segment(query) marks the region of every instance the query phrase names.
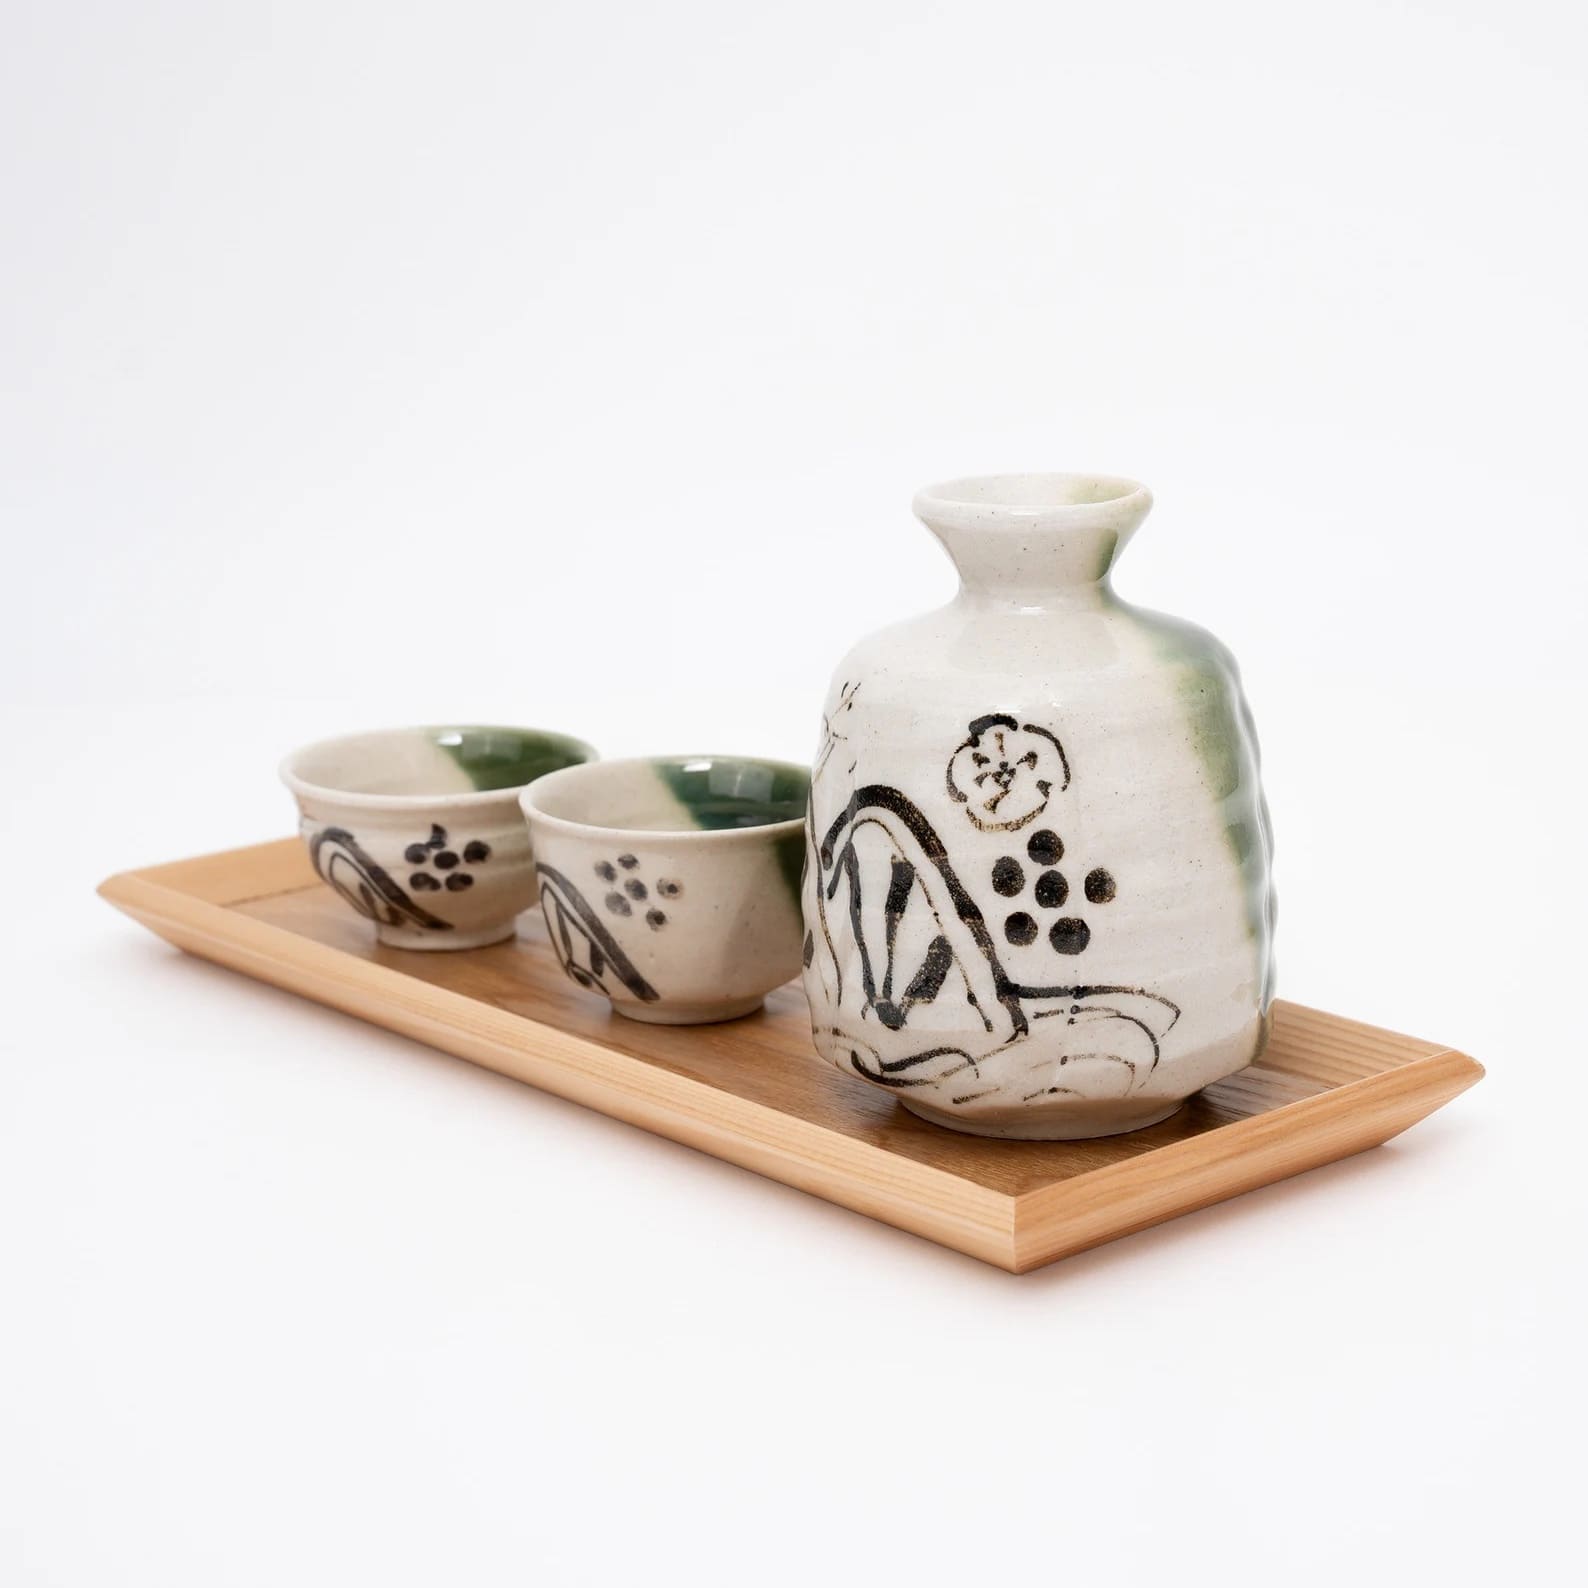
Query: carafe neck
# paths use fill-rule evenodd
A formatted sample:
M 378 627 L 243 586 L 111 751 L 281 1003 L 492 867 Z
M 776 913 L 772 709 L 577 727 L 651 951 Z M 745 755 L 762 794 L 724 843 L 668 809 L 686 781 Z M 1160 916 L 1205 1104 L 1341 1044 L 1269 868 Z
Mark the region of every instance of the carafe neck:
M 1018 610 L 1097 606 L 1107 597 L 1109 573 L 1121 549 L 1151 508 L 1151 494 L 1135 482 L 1111 477 L 1069 474 L 1037 474 L 960 479 L 924 489 L 915 497 L 914 512 L 946 548 L 960 576 L 962 602 Z

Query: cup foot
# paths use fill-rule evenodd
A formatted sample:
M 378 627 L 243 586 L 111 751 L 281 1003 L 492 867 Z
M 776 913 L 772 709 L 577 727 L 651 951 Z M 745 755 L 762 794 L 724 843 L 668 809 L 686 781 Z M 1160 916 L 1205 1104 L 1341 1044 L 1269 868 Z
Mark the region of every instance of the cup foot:
M 1182 1107 L 1185 1101 L 1156 1098 L 1132 1102 L 1128 1100 L 1099 1100 L 1082 1102 L 1065 1114 L 1045 1114 L 1031 1118 L 1014 1117 L 980 1122 L 949 1110 L 938 1110 L 911 1100 L 899 1099 L 903 1107 L 925 1121 L 960 1133 L 989 1138 L 1031 1141 L 1084 1140 L 1141 1130 L 1168 1119 Z
M 761 1008 L 764 995 L 756 995 L 748 998 L 720 1002 L 700 1003 L 661 1002 L 657 1003 L 613 1003 L 614 1012 L 632 1020 L 650 1024 L 677 1025 L 713 1023 L 739 1018 Z
M 457 951 L 478 948 L 512 939 L 516 931 L 516 920 L 512 919 L 468 931 L 443 931 L 432 929 L 410 929 L 376 926 L 377 939 L 385 946 L 413 951 Z

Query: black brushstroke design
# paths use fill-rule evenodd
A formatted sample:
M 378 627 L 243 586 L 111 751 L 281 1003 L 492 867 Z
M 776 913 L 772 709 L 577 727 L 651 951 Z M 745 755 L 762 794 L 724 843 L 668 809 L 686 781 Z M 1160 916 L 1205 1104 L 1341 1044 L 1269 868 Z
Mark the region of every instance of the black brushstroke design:
M 859 681 L 852 684 L 846 681 L 839 687 L 839 701 L 831 714 L 824 713 L 822 725 L 822 745 L 813 768 L 812 777 L 813 782 L 819 779 L 839 744 L 847 742 L 849 735 L 836 727 L 836 720 L 851 713 L 854 708 L 854 697 L 860 687 Z
M 876 813 L 862 816 L 853 825 L 843 851 L 846 860 L 844 875 L 851 883 L 851 924 L 862 969 L 862 991 L 866 1000 L 862 1013 L 873 1009 L 884 1024 L 896 1029 L 902 1025 L 912 1004 L 933 1001 L 950 967 L 959 969 L 967 1003 L 976 1010 L 985 1030 L 991 1032 L 995 1028 L 951 945 L 946 942 L 944 918 L 913 864 L 911 868 L 916 885 L 921 889 L 926 908 L 938 929 L 907 989 L 905 999 L 897 1004 L 885 996 L 880 996 L 872 978 L 866 940 L 863 934 L 864 900 L 860 911 L 853 908 L 861 878 L 854 843 L 864 828 L 875 826 L 893 845 L 899 838 Z M 890 968 L 894 951 L 892 943 L 887 945 Z M 909 894 L 905 895 L 902 907 L 907 909 Z M 944 951 L 938 948 L 939 940 L 944 943 Z
M 887 963 L 882 992 L 883 999 L 891 1002 L 897 932 L 899 923 L 908 903 L 916 875 L 914 865 L 906 859 L 896 857 L 892 862 L 890 884 L 884 905 Z
M 826 909 L 826 898 L 820 879 L 818 858 L 818 877 L 813 893 L 818 922 L 827 951 L 827 962 L 832 968 L 834 980 L 833 1000 L 835 1005 L 841 1005 L 844 992 L 843 968 L 834 943 Z M 813 803 L 808 803 L 805 830 L 806 852 L 803 869 L 808 873 L 815 857 L 814 812 Z M 814 802 L 814 784 L 810 801 Z M 815 944 L 812 936 L 813 958 Z
M 835 897 L 841 874 L 848 877 L 851 891 L 850 916 L 861 958 L 863 987 L 868 1007 L 876 1007 L 877 996 L 860 927 L 861 897 L 858 862 L 851 839 L 835 857 L 835 847 L 845 830 L 859 827 L 864 811 L 883 810 L 901 822 L 937 872 L 959 919 L 963 922 L 990 969 L 999 1000 L 1016 1034 L 1023 1034 L 1029 1026 L 1018 998 L 1007 990 L 1011 984 L 1001 964 L 982 913 L 953 868 L 940 837 L 919 809 L 900 791 L 887 785 L 873 784 L 858 789 L 825 834 L 817 853 L 823 869 L 834 872 L 824 892 L 827 899 Z
M 1066 1015 L 1072 1022 L 1083 1015 L 1099 1014 L 1107 1017 L 1120 1019 L 1138 1027 L 1151 1043 L 1153 1057 L 1149 1072 L 1157 1067 L 1161 1054 L 1161 1039 L 1146 1022 L 1124 1010 L 1111 1006 L 1090 1005 L 1084 1010 L 1075 1004 L 1068 1009 L 1062 1008 L 1035 1011 L 1033 1018 L 1048 1018 Z M 1140 996 L 1154 998 L 1172 1011 L 1171 1018 L 1163 1033 L 1165 1037 L 1180 1018 L 1181 1010 L 1168 999 L 1136 989 L 1120 989 Z M 1106 992 L 1107 988 L 1088 989 L 1085 995 Z
M 631 995 L 645 1002 L 657 1001 L 661 996 L 641 974 L 583 896 L 562 872 L 538 862 L 535 869 L 542 882 L 542 906 L 551 938 L 565 974 L 586 989 L 608 992 L 604 979 L 609 968 Z M 575 939 L 584 939 L 588 964 L 580 964 Z
M 966 1072 L 977 1073 L 977 1061 L 961 1049 L 951 1046 L 937 1046 L 900 1060 L 885 1060 L 876 1049 L 867 1044 L 857 1042 L 834 1026 L 830 1034 L 848 1042 L 850 1049 L 850 1063 L 855 1072 L 875 1084 L 895 1089 L 902 1089 L 935 1084 L 949 1076 Z M 964 1062 L 929 1077 L 914 1077 L 902 1072 L 940 1057 L 956 1057 Z
M 878 1018 L 886 1028 L 893 1030 L 902 1029 L 915 1005 L 934 1001 L 954 963 L 952 948 L 940 933 L 932 942 L 901 998 L 895 1001 L 891 994 L 892 960 L 891 956 L 882 996 L 876 999 L 873 1006 Z
M 932 1002 L 956 964 L 954 948 L 942 930 L 933 938 L 920 966 L 901 995 L 895 996 L 895 949 L 899 927 L 915 887 L 922 886 L 917 860 L 894 854 L 883 902 L 883 938 L 888 956 L 879 984 L 863 928 L 867 910 L 854 834 L 869 824 L 886 827 L 874 812 L 896 819 L 937 874 L 952 907 L 985 961 L 998 1001 L 1009 1018 L 1010 1037 L 991 1052 L 975 1060 L 961 1048 L 936 1044 L 896 1059 L 883 1059 L 877 1051 L 845 1034 L 852 1069 L 874 1083 L 892 1088 L 933 1086 L 982 1064 L 1026 1039 L 1033 1019 L 1060 1017 L 1102 1025 L 1117 1019 L 1140 1032 L 1150 1046 L 1151 1060 L 1143 1074 L 1158 1067 L 1163 1040 L 1182 1015 L 1174 1001 L 1144 988 L 1117 984 L 1027 984 L 1012 980 L 1002 964 L 980 908 L 962 884 L 935 829 L 908 797 L 888 785 L 869 785 L 857 790 L 816 847 L 819 901 L 834 901 L 840 884 L 849 886 L 848 916 L 860 968 L 865 1007 L 889 1031 L 903 1030 L 915 1005 Z M 1093 999 L 1139 997 L 1159 1006 L 1168 1018 L 1161 1029 L 1117 1004 L 1088 1002 Z M 1137 1062 L 1101 1049 L 1074 1056 L 1114 1060 L 1138 1078 Z M 966 1103 L 989 1093 L 969 1090 L 952 1101 Z M 991 1030 L 967 980 L 967 995 Z M 925 900 L 940 923 L 929 892 Z
M 426 911 L 363 849 L 351 832 L 338 826 L 321 829 L 309 843 L 311 861 L 318 874 L 354 909 L 377 923 L 392 928 L 410 927 L 441 931 L 453 930 L 453 924 Z
M 957 1044 L 953 1030 L 923 1030 L 919 1050 L 887 1058 L 849 1026 L 818 1027 L 817 1034 L 856 1075 L 889 1089 L 941 1089 L 955 1108 L 1001 1094 L 1012 1103 L 1046 1096 L 1087 1095 L 1088 1087 L 1057 1084 L 1061 1065 L 1107 1063 L 1130 1088 L 1159 1065 L 1166 1037 L 1182 1016 L 1178 1004 L 1145 988 L 1111 984 L 1037 984 L 1015 980 L 1005 968 L 987 918 L 956 870 L 942 837 L 911 798 L 890 784 L 869 784 L 854 790 L 823 833 L 814 826 L 814 781 L 805 858 L 815 915 L 803 945 L 807 971 L 820 957 L 834 1014 L 844 1007 L 846 962 L 858 972 L 859 1020 L 872 1016 L 889 1033 L 905 1031 L 918 1007 L 934 1003 L 954 973 L 995 1046 L 975 1053 Z M 947 791 L 981 832 L 1015 831 L 1032 825 L 1071 781 L 1071 766 L 1056 735 L 1005 713 L 977 717 L 946 768 Z M 1045 826 L 1026 839 L 1037 909 L 1059 911 L 1073 898 L 1069 879 L 1054 869 L 1065 852 L 1059 833 Z M 1006 854 L 993 862 L 992 892 L 1013 902 L 1029 883 L 1021 860 Z M 1035 1019 L 1057 1018 L 1093 1029 L 1075 1033 L 1085 1051 L 1065 1054 L 1065 1038 L 1029 1043 Z M 1038 936 L 1038 922 L 1026 914 L 1000 915 L 996 925 L 1022 953 Z M 1087 902 L 1106 905 L 1114 896 L 1113 877 L 1099 867 L 1086 877 Z M 824 772 L 845 736 L 826 718 L 817 774 Z M 1065 952 L 1083 950 L 1088 928 L 1066 917 Z M 928 947 L 907 981 L 900 957 L 925 939 Z M 833 718 L 853 708 L 853 688 L 844 685 Z M 867 827 L 878 829 L 885 842 L 863 836 Z M 839 952 L 845 924 L 851 937 Z
M 837 729 L 836 720 L 854 712 L 854 698 L 860 687 L 860 682 L 850 683 L 846 681 L 839 687 L 839 702 L 831 714 L 823 713 L 822 744 L 813 768 L 810 792 L 808 796 L 804 834 L 806 847 L 802 865 L 802 892 L 815 845 L 814 806 L 816 788 L 839 744 L 847 744 L 848 734 Z M 842 963 L 837 954 L 826 912 L 826 900 L 819 884 L 813 892 L 818 920 L 834 978 L 834 1003 L 841 1006 L 844 990 Z M 853 773 L 855 765 L 852 761 L 848 772 Z M 808 956 L 805 964 L 808 968 L 811 961 Z M 810 945 L 814 952 L 814 939 Z
M 1165 1029 L 1165 1034 L 1171 1029 L 1182 1013 L 1180 1007 L 1168 998 L 1140 987 L 1109 984 L 1082 984 L 1039 986 L 1013 984 L 1011 989 L 1015 995 L 1023 999 L 1038 1000 L 1060 999 L 1074 1001 L 1100 996 L 1140 996 L 1161 1004 L 1173 1014 L 1170 1023 Z M 1068 1013 L 1082 1013 L 1078 1009 Z M 1058 1014 L 1067 1011 L 1051 1011 Z

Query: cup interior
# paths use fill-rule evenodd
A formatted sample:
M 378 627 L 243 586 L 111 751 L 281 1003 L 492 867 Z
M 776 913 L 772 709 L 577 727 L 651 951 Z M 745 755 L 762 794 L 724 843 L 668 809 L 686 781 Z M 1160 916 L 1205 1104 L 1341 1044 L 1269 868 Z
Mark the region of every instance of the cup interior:
M 594 760 L 596 752 L 582 741 L 557 733 L 503 726 L 442 726 L 379 731 L 319 742 L 295 753 L 282 767 L 287 782 L 343 796 L 426 800 L 519 788 L 546 774 Z
M 803 820 L 809 789 L 809 773 L 804 767 L 778 761 L 722 756 L 691 756 L 596 762 L 556 774 L 524 794 L 525 810 L 576 825 L 622 831 L 680 833 L 756 828 Z

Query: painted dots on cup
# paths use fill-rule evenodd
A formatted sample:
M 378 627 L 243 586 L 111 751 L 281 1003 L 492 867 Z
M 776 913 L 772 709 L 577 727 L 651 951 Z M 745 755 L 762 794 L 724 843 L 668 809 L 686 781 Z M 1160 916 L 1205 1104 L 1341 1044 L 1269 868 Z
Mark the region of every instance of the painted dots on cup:
M 682 884 L 671 878 L 660 878 L 650 885 L 637 873 L 642 863 L 637 855 L 628 852 L 595 863 L 594 870 L 602 881 L 612 885 L 601 902 L 609 913 L 620 918 L 633 918 L 637 906 L 643 908 L 643 918 L 651 931 L 661 931 L 668 923 L 668 914 L 652 902 L 653 891 L 657 898 L 670 901 L 679 898 L 683 892 Z
M 478 839 L 467 841 L 460 852 L 449 846 L 446 830 L 438 824 L 432 824 L 428 840 L 407 845 L 403 856 L 415 869 L 409 876 L 409 885 L 415 892 L 438 892 L 443 888 L 452 893 L 464 892 L 473 887 L 475 879 L 468 869 L 486 863 L 491 853 L 489 845 Z

